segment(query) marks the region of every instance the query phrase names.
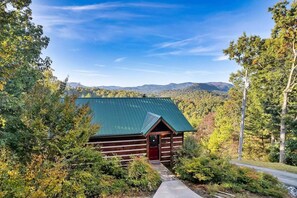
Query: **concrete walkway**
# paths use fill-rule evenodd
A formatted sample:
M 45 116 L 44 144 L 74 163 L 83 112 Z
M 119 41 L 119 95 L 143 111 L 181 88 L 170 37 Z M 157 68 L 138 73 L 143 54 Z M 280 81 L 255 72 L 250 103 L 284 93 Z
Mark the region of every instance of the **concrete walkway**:
M 152 166 L 155 170 L 157 170 L 161 177 L 162 181 L 162 183 L 155 194 L 153 198 L 202 198 L 202 197 L 198 195 L 190 189 L 183 183 L 174 176 L 164 165 L 159 162 L 151 162 Z
M 239 166 L 243 166 L 255 169 L 255 170 L 267 173 L 272 175 L 278 178 L 279 180 L 280 181 L 286 185 L 289 186 L 297 187 L 297 174 L 291 173 L 285 171 L 281 171 L 268 168 L 261 167 L 245 164 L 240 163 L 236 162 L 231 162 Z

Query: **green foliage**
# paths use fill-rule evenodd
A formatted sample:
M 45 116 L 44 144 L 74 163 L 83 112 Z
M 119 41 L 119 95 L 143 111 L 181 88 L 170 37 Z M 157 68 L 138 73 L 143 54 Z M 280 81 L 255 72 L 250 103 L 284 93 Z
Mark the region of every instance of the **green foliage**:
M 70 95 L 76 95 L 80 97 L 142 97 L 143 95 L 143 94 L 136 92 L 132 91 L 120 90 L 109 90 L 98 88 L 80 87 L 75 88 L 67 87 L 66 92 Z
M 277 144 L 273 145 L 272 144 L 269 150 L 270 150 L 270 151 L 268 155 L 268 160 L 271 162 L 278 162 L 279 160 L 279 145 Z
M 238 138 L 238 134 L 240 114 L 240 96 L 236 86 L 229 91 L 229 99 L 224 102 L 223 106 L 218 107 L 215 116 L 215 128 L 213 132 L 210 136 L 208 141 L 205 146 L 212 152 L 210 153 L 221 154 L 231 156 L 236 155 Z
M 286 144 L 286 164 L 293 165 L 293 166 L 297 166 L 297 140 L 294 138 L 290 139 L 289 139 Z M 276 144 L 272 146 L 271 145 L 269 156 L 269 161 L 272 162 L 279 162 L 279 146 L 280 145 Z
M 177 160 L 180 157 L 185 157 L 189 158 L 198 157 L 200 154 L 201 156 L 202 149 L 200 145 L 198 143 L 194 136 L 188 135 L 190 136 L 186 136 L 184 140 L 183 146 L 182 148 L 177 150 L 176 152 Z
M 46 159 L 46 156 L 40 155 L 33 155 L 30 163 L 25 165 L 17 162 L 12 153 L 2 148 L 0 151 L 1 152 L 0 165 L 0 197 L 56 197 L 61 191 L 67 175 L 65 163 L 62 162 L 62 159 L 56 159 L 55 162 Z
M 235 192 L 248 191 L 261 195 L 267 196 L 278 197 L 284 197 L 287 193 L 280 182 L 272 176 L 264 173 L 259 173 L 252 169 L 239 167 L 235 165 L 231 164 L 229 159 L 218 157 L 220 156 L 212 154 L 205 152 L 199 152 L 200 155 L 188 155 L 187 153 L 191 152 L 192 149 L 186 152 L 184 150 L 185 156 L 180 155 L 174 166 L 174 170 L 178 177 L 182 179 L 190 181 L 194 183 L 205 184 L 210 184 L 210 190 L 220 190 L 227 189 Z M 188 148 L 184 147 L 183 150 Z
M 297 110 L 296 101 L 297 96 L 296 85 L 297 64 L 296 61 L 296 39 L 297 33 L 296 28 L 297 4 L 294 0 L 290 6 L 288 1 L 282 1 L 275 4 L 269 11 L 272 15 L 275 25 L 269 38 L 264 39 L 255 35 L 248 36 L 245 33 L 235 41 L 230 42 L 229 47 L 223 52 L 242 67 L 239 71 L 231 75 L 230 79 L 234 87 L 229 93 L 232 91 L 236 94 L 241 96 L 243 85 L 244 70 L 247 70 L 249 81 L 248 96 L 245 123 L 245 137 L 243 154 L 244 158 L 266 160 L 269 153 L 275 153 L 273 145 L 284 145 L 285 138 L 279 137 L 280 127 L 283 134 L 286 134 L 286 140 L 290 141 L 297 137 L 293 130 L 296 128 L 296 114 Z M 241 101 L 231 96 L 228 101 L 237 103 L 237 110 L 225 108 L 222 113 L 216 113 L 216 126 L 214 134 L 210 141 L 209 148 L 214 152 L 227 149 L 231 151 L 235 149 L 227 143 L 227 146 L 225 142 L 232 138 L 234 129 L 239 130 L 238 126 L 240 114 L 236 114 L 240 109 L 240 105 Z M 290 156 L 294 150 L 286 146 L 286 156 Z M 292 163 L 289 157 L 286 163 Z
M 221 106 L 226 97 L 223 93 L 216 93 L 204 91 L 194 91 L 180 90 L 176 90 L 174 91 L 166 91 L 159 94 L 160 96 L 165 97 L 171 97 L 185 116 L 193 126 L 195 128 L 196 128 L 200 125 L 203 118 L 205 116 L 211 112 L 215 112 L 218 107 Z
M 180 160 L 180 164 L 179 164 L 175 167 L 175 171 L 180 178 L 186 180 L 193 181 L 191 182 L 206 183 L 212 182 L 216 183 L 220 182 L 228 177 L 229 177 L 229 172 L 225 170 L 231 169 L 230 168 L 231 164 L 225 159 L 218 158 L 217 156 L 213 155 L 207 155 L 205 156 L 203 155 L 199 157 L 189 158 L 183 158 Z
M 293 138 L 289 140 L 288 140 L 286 144 L 286 163 L 294 166 L 297 166 L 297 138 L 293 139 Z
M 147 161 L 147 159 L 143 157 L 134 157 L 132 163 L 131 161 L 128 167 L 128 183 L 133 187 L 147 191 L 151 191 L 156 190 L 159 186 L 161 182 L 159 174 L 155 171 Z
M 5 0 L 0 3 L 0 106 L 0 197 L 104 197 L 124 193 L 128 188 L 126 172 L 120 165 L 119 160 L 108 160 L 102 157 L 101 153 L 85 146 L 89 139 L 98 130 L 98 126 L 91 123 L 92 115 L 88 106 L 76 106 L 75 101 L 76 97 L 64 94 L 66 81 L 61 83 L 54 77 L 50 68 L 50 58 L 41 59 L 41 51 L 47 46 L 49 39 L 43 36 L 42 27 L 32 23 L 31 11 L 29 7 L 30 0 L 19 1 L 13 0 Z M 151 178 L 148 186 L 153 188 L 155 184 Z M 147 171 L 147 175 L 152 176 L 151 174 Z

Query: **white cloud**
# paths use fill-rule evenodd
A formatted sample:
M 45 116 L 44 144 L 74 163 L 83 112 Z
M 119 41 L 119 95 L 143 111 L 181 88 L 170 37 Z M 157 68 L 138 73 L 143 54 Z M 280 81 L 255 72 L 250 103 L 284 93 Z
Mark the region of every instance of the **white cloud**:
M 148 53 L 151 53 L 147 56 L 170 56 L 174 55 L 185 56 L 217 56 L 220 54 L 221 48 L 221 41 L 213 38 L 208 34 L 200 34 L 202 35 L 197 35 L 192 37 L 176 41 L 169 42 L 165 42 L 154 45 L 155 48 Z
M 157 57 L 168 56 L 177 55 L 181 55 L 182 53 L 182 51 L 180 50 L 175 50 L 177 51 L 173 51 L 158 53 L 153 53 L 146 55 L 149 57 Z
M 119 57 L 121 58 L 117 58 L 113 61 L 117 63 L 122 62 L 127 58 L 125 57 Z
M 74 11 L 81 11 L 98 10 L 102 10 L 114 8 L 119 7 L 119 4 L 117 3 L 101 3 L 99 4 L 86 5 L 76 6 L 48 6 L 48 8 L 55 9 L 63 10 Z
M 93 64 L 97 67 L 102 67 L 100 68 L 106 67 L 106 65 L 100 64 Z
M 222 56 L 219 56 L 212 60 L 217 61 L 223 61 L 228 60 L 228 56 L 224 55 L 220 55 Z
M 86 70 L 76 69 L 78 70 L 73 70 L 73 72 L 78 73 L 83 76 L 92 77 L 109 77 L 109 75 L 105 75 L 105 74 L 98 73 L 98 71 L 90 70 Z
M 141 68 L 137 68 L 123 67 L 116 67 L 116 68 L 124 70 L 134 71 L 139 72 L 150 73 L 154 73 L 163 74 L 166 73 L 161 71 L 155 70 L 145 69 Z
M 211 72 L 203 70 L 190 70 L 183 72 L 187 75 L 194 75 L 198 74 L 203 75 L 209 75 L 214 73 L 212 72 Z
M 200 42 L 202 37 L 207 36 L 205 35 L 198 35 L 200 36 L 196 36 L 189 38 L 185 39 L 171 42 L 166 42 L 155 45 L 159 48 L 176 48 L 185 46 L 191 44 L 193 44 L 193 42 L 198 43 Z
M 193 48 L 188 50 L 189 53 L 198 54 L 207 52 L 211 52 L 216 51 L 216 47 L 214 46 L 206 46 L 208 47 L 201 46 L 197 46 L 199 47 L 195 47 Z
M 157 53 L 151 53 L 146 56 L 150 57 L 155 57 L 174 56 L 216 56 L 219 54 L 220 48 L 219 48 L 215 46 L 200 46 L 196 47 L 185 47 L 185 48 L 172 51 L 163 52 Z
M 131 7 L 144 8 L 175 8 L 179 5 L 160 3 L 152 3 L 148 2 L 136 3 L 129 3 L 113 2 L 109 2 L 107 3 L 102 3 L 85 5 L 71 6 L 47 6 L 48 8 L 53 9 L 63 10 L 72 11 L 81 11 L 100 10 L 106 10 L 120 8 L 127 8 Z

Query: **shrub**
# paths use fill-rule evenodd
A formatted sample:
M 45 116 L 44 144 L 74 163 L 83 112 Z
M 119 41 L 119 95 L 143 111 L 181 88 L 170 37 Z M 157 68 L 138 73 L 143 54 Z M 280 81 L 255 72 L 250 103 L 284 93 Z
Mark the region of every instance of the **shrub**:
M 69 150 L 66 154 L 68 163 L 70 167 L 68 173 L 68 179 L 63 186 L 63 191 L 60 197 L 75 197 L 77 194 L 81 197 L 99 197 L 97 196 L 105 197 L 111 195 L 116 195 L 124 193 L 128 187 L 125 181 L 125 173 L 124 169 L 120 166 L 120 162 L 116 159 L 111 160 L 107 160 L 102 157 L 101 153 L 90 148 L 86 148 L 74 149 Z
M 245 190 L 262 195 L 266 196 L 281 197 L 285 197 L 286 193 L 287 193 L 282 184 L 274 177 L 270 175 L 263 173 L 259 173 L 252 169 L 248 168 L 239 167 L 230 163 L 228 159 L 224 159 L 212 154 L 209 154 L 204 152 L 204 153 L 197 157 L 180 157 L 174 167 L 174 170 L 178 177 L 182 179 L 190 181 L 195 183 L 210 184 L 210 189 L 214 189 L 218 188 L 228 189 L 235 192 L 239 192 Z
M 270 147 L 269 149 L 270 151 L 268 155 L 268 160 L 271 162 L 279 162 L 279 144 L 276 144 L 271 146 Z
M 128 183 L 133 187 L 140 189 L 144 191 L 152 191 L 157 189 L 161 182 L 160 176 L 159 175 L 151 166 L 147 161 L 147 159 L 142 157 L 135 157 L 130 163 L 128 166 Z
M 194 182 L 204 183 L 215 182 L 219 182 L 223 181 L 226 177 L 229 177 L 228 173 L 222 170 L 230 169 L 231 165 L 226 159 L 222 159 L 217 157 L 214 155 L 207 155 L 209 156 L 203 155 L 205 156 L 202 156 L 190 159 L 188 158 L 182 158 L 181 163 L 176 165 L 174 168 L 175 171 L 180 178 Z
M 287 139 L 286 146 L 286 164 L 293 165 L 293 166 L 297 166 L 297 139 L 289 139 L 288 141 Z
M 17 162 L 12 153 L 6 150 L 1 148 L 0 151 L 0 197 L 56 197 L 62 190 L 62 186 L 66 176 L 65 164 L 58 160 L 55 163 L 48 160 L 42 155 L 32 155 L 32 161 L 28 164 L 21 164 Z
M 287 193 L 282 184 L 276 178 L 271 175 L 265 173 L 257 172 L 254 170 L 249 168 L 241 167 L 235 167 L 238 171 L 237 183 L 240 185 L 242 189 L 247 190 L 251 192 L 257 193 L 265 196 L 282 197 Z
M 286 157 L 286 159 L 285 163 L 289 165 L 297 166 L 297 139 L 288 139 L 286 143 L 285 153 Z M 279 144 L 275 144 L 275 145 L 270 147 L 270 152 L 268 158 L 270 162 L 279 162 Z
M 178 158 L 179 157 L 184 157 L 191 158 L 200 156 L 202 150 L 200 145 L 198 143 L 194 136 L 186 136 L 184 142 L 183 147 L 176 152 L 177 154 L 177 160 Z

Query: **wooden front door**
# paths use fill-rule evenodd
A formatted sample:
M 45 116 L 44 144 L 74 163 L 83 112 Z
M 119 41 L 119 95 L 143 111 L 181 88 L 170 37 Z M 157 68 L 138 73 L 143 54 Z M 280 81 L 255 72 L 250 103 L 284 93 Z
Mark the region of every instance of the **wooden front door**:
M 150 135 L 149 138 L 149 160 L 159 160 L 159 135 Z

